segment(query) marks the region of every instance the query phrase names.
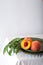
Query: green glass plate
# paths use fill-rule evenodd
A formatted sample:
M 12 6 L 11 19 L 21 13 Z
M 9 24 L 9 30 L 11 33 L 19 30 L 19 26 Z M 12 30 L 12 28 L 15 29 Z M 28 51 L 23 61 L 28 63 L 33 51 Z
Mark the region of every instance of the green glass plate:
M 43 53 L 43 39 L 39 38 L 31 37 L 33 41 L 37 40 L 41 42 L 41 47 L 40 51 L 35 51 L 29 50 L 25 50 L 21 48 L 22 51 L 27 53 L 36 54 Z

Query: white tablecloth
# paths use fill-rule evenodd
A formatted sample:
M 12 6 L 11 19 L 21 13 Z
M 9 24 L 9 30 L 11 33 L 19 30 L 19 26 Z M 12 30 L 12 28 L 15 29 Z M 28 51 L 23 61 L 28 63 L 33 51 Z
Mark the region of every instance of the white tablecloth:
M 18 60 L 16 65 L 43 65 L 43 54 L 39 55 L 41 54 L 38 55 L 28 54 L 21 51 L 21 52 L 18 53 L 17 56 L 19 60 Z M 33 36 L 36 37 L 43 38 L 43 35 L 36 35 L 38 36 Z
M 27 54 L 23 52 L 21 52 L 17 54 L 17 56 L 19 60 L 18 60 L 16 65 L 43 65 L 43 54 L 39 55 L 41 54 L 37 55 Z

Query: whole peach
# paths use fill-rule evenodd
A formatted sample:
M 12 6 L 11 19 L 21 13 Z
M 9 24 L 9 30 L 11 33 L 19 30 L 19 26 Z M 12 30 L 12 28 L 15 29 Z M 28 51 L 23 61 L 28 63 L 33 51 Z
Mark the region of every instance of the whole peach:
M 31 45 L 31 50 L 34 51 L 39 51 L 41 47 L 41 43 L 38 41 L 33 41 Z

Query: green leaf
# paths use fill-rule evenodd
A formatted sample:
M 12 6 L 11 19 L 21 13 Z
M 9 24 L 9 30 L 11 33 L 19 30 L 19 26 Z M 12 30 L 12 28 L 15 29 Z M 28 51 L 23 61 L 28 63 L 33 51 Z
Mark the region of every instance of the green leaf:
M 9 45 L 6 45 L 4 49 L 3 54 L 7 51 L 8 54 L 11 55 L 13 50 L 14 53 L 18 53 L 20 49 L 20 44 L 19 44 L 23 38 L 16 38 L 12 40 L 7 44 Z M 8 48 L 10 48 L 10 50 L 8 52 Z
M 22 38 L 16 38 L 12 40 L 8 43 L 11 44 L 13 42 L 18 41 Z
M 8 51 L 8 45 L 7 45 L 4 47 L 3 54 L 7 51 Z
M 16 38 L 12 40 L 8 43 L 10 48 L 12 47 L 16 47 L 14 46 L 21 42 L 22 38 Z
M 9 42 L 9 44 L 14 44 L 12 43 L 18 42 L 22 40 L 22 38 L 16 38 L 14 39 Z
M 14 45 L 18 44 L 18 41 L 22 38 L 16 38 L 12 40 L 8 43 L 10 48 Z
M 19 45 L 18 44 L 14 50 L 16 51 L 13 51 L 17 54 L 18 53 L 20 49 Z
M 11 57 L 12 51 L 12 50 L 11 48 L 8 52 L 8 53 Z

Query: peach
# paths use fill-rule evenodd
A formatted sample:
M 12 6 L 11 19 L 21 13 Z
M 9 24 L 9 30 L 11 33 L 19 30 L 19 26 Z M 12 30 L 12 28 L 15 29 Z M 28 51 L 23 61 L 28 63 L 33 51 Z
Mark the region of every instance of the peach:
M 33 41 L 31 45 L 31 50 L 34 51 L 39 51 L 41 47 L 41 43 L 38 41 Z
M 25 37 L 24 40 L 26 41 L 30 41 L 30 43 L 32 43 L 32 39 L 29 37 Z
M 24 38 L 21 42 L 21 44 L 20 44 L 22 49 L 27 50 L 31 47 L 31 42 L 32 44 L 31 40 L 32 42 L 31 38 L 26 38 L 28 37 Z

